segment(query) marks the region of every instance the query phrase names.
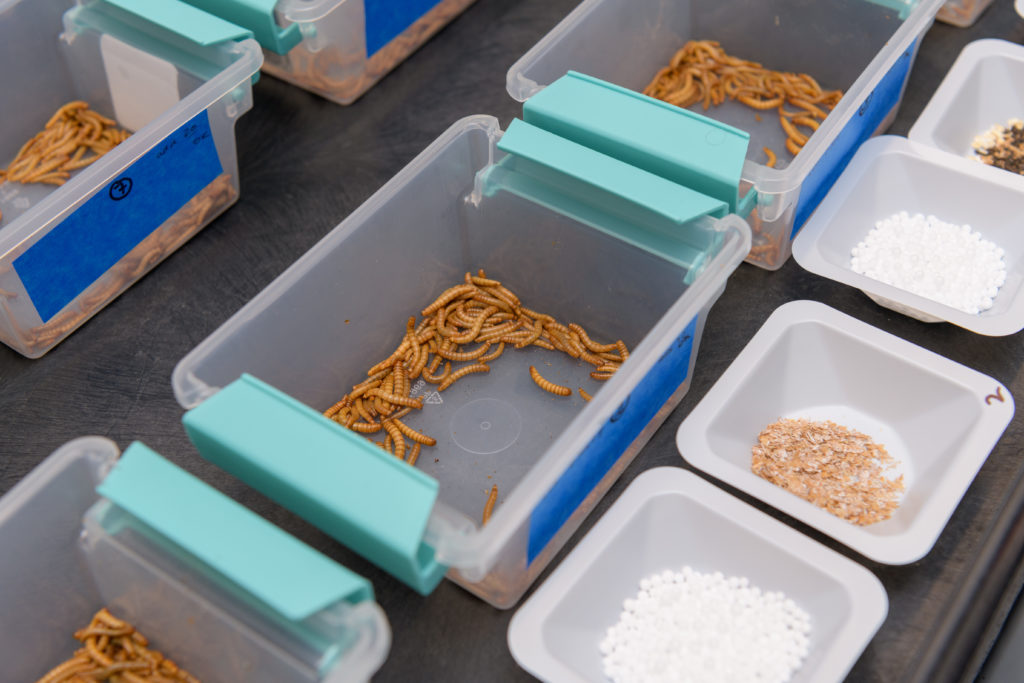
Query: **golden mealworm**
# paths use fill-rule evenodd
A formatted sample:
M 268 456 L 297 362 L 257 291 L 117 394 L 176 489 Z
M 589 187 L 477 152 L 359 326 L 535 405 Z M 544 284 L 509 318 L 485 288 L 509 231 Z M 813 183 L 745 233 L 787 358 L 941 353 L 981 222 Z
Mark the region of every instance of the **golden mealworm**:
M 377 433 L 381 428 L 381 424 L 377 422 L 365 423 L 367 422 L 356 422 L 351 425 L 348 428 L 353 431 L 364 434 Z
M 399 427 L 395 424 L 393 420 L 388 420 L 384 422 L 384 427 L 393 441 L 395 447 L 394 454 L 400 459 L 404 459 L 406 448 L 406 444 Z
M 476 363 L 461 368 L 444 379 L 438 387 L 438 391 L 443 391 L 452 385 L 456 381 L 470 374 L 482 372 L 489 372 L 490 367 L 483 363 Z
M 505 342 L 499 342 L 499 343 L 495 350 L 485 355 L 479 357 L 479 362 L 486 363 L 492 361 L 498 357 L 504 352 Z
M 801 150 L 801 145 L 797 143 L 791 138 L 787 138 L 785 144 L 787 149 L 792 155 L 796 156 Z
M 800 132 L 792 123 L 788 118 L 780 116 L 780 122 L 786 134 L 798 144 L 802 145 L 806 143 L 807 137 Z
M 578 334 L 584 346 L 590 351 L 596 353 L 607 351 L 611 351 L 616 348 L 616 344 L 598 344 L 591 339 L 583 327 L 575 323 L 570 323 L 568 328 Z
M 490 346 L 490 342 L 485 342 L 479 347 L 472 351 L 464 352 L 450 351 L 446 350 L 437 352 L 439 355 L 446 359 L 454 361 L 465 361 L 474 360 L 481 357 L 486 353 Z
M 619 351 L 622 361 L 625 361 L 629 356 L 628 349 L 625 344 L 622 340 L 617 340 L 615 343 L 617 348 Z
M 545 391 L 560 396 L 568 396 L 572 393 L 569 387 L 556 384 L 545 379 L 538 371 L 535 366 L 531 365 L 529 369 L 530 376 L 539 387 Z
M 593 372 L 604 373 L 613 373 L 617 371 L 619 366 L 616 364 L 604 364 L 596 368 Z
M 483 510 L 482 519 L 482 526 L 487 524 L 492 514 L 497 499 L 498 491 L 496 483 L 491 489 Z
M 375 396 L 386 402 L 396 405 L 406 406 L 418 409 L 422 408 L 422 398 L 411 399 L 405 396 L 400 396 L 390 393 L 378 388 L 367 392 L 367 396 Z
M 476 287 L 472 285 L 463 285 L 465 284 L 452 287 L 446 290 L 432 303 L 421 311 L 421 314 L 425 316 L 430 314 L 449 303 L 451 301 L 465 294 L 476 291 Z
M 763 147 L 763 150 L 767 158 L 766 166 L 770 168 L 774 168 L 777 160 L 776 154 L 768 147 Z
M 451 362 L 445 362 L 445 371 L 440 375 L 436 375 L 432 372 L 425 372 L 421 375 L 426 381 L 435 384 L 439 384 L 446 380 L 450 375 L 452 370 L 452 366 Z M 440 360 L 440 355 L 434 358 Z
M 415 442 L 407 460 L 408 464 L 414 467 L 416 463 L 421 452 L 422 446 L 419 442 Z
M 592 396 L 581 387 L 579 387 L 578 390 L 580 395 L 584 401 L 588 402 L 592 400 Z
M 590 372 L 590 377 L 596 380 L 603 381 L 610 379 L 615 373 L 599 373 L 595 371 Z
M 350 400 L 348 396 L 347 396 L 342 399 L 326 410 L 323 414 L 326 417 L 330 418 L 334 415 L 338 413 L 341 409 L 347 405 Z
M 402 422 L 396 418 L 392 418 L 391 422 L 397 427 L 400 432 L 415 442 L 430 446 L 436 445 L 435 439 L 416 430 Z

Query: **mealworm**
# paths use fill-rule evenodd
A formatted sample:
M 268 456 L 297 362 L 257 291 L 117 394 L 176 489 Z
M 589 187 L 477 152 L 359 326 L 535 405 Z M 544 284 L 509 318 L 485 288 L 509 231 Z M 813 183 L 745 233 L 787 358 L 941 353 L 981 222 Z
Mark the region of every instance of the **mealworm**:
M 496 286 L 502 284 L 498 281 L 478 276 L 470 276 L 467 272 L 467 277 L 470 277 L 471 283 L 480 286 Z
M 464 366 L 443 380 L 439 386 L 438 391 L 443 391 L 452 385 L 456 381 L 472 373 L 485 372 L 489 372 L 490 367 L 483 363 L 477 363 L 472 365 Z
M 591 339 L 583 327 L 575 323 L 569 323 L 568 329 L 577 333 L 586 349 L 596 353 L 615 350 L 617 348 L 615 344 L 598 344 Z
M 408 464 L 414 467 L 416 463 L 421 452 L 422 446 L 419 442 L 415 442 L 407 460 Z
M 590 377 L 596 380 L 602 381 L 610 379 L 615 373 L 600 373 L 596 371 L 592 371 L 590 374 Z
M 392 418 L 391 421 L 400 432 L 415 442 L 430 446 L 436 445 L 435 439 L 416 430 L 402 422 L 396 418 Z
M 538 371 L 535 366 L 531 365 L 529 369 L 530 376 L 539 387 L 545 391 L 560 396 L 569 396 L 572 392 L 570 388 L 556 384 L 545 379 Z
M 483 510 L 482 519 L 482 526 L 487 524 L 492 514 L 497 499 L 498 491 L 496 483 L 491 489 Z
M 799 131 L 788 118 L 780 116 L 780 122 L 786 134 L 798 144 L 802 145 L 806 143 L 807 137 L 801 133 Z
M 421 314 L 425 316 L 430 314 L 462 295 L 471 292 L 476 291 L 476 287 L 472 285 L 463 285 L 465 284 L 452 287 L 446 290 L 432 303 L 421 311 Z
M 601 373 L 613 373 L 617 371 L 619 366 L 616 364 L 603 364 L 595 369 L 594 372 Z
M 622 340 L 616 340 L 615 344 L 620 354 L 621 360 L 624 361 L 629 357 L 629 352 L 627 347 Z
M 429 373 L 425 371 L 421 376 L 428 382 L 438 384 L 446 380 L 449 376 L 453 367 L 450 362 L 445 362 L 445 371 L 440 375 L 434 375 L 432 371 Z M 435 358 L 440 359 L 437 355 Z
M 767 159 L 766 166 L 770 168 L 774 168 L 777 158 L 775 154 L 771 149 L 767 147 L 763 147 L 763 150 L 766 155 Z
M 397 405 L 407 406 L 418 409 L 422 409 L 422 399 L 418 398 L 414 399 L 387 392 L 382 389 L 378 388 L 367 392 L 367 396 L 374 396 L 378 397 L 382 400 Z
M 791 154 L 795 156 L 799 153 L 801 149 L 801 145 L 797 144 L 792 138 L 787 138 L 785 145 L 787 149 Z
M 349 396 L 345 396 L 342 400 L 339 401 L 329 408 L 323 413 L 324 416 L 330 418 L 334 415 L 338 413 L 341 409 L 347 405 L 350 400 Z
M 481 357 L 486 353 L 490 346 L 490 342 L 485 342 L 475 350 L 466 352 L 450 351 L 444 350 L 437 353 L 445 359 L 455 361 L 464 361 L 473 360 Z
M 580 395 L 584 401 L 588 402 L 592 400 L 592 396 L 581 387 L 579 387 L 578 390 Z
M 492 361 L 498 357 L 504 352 L 505 342 L 499 342 L 499 343 L 495 350 L 485 355 L 479 357 L 479 362 L 486 363 Z
M 406 445 L 400 429 L 392 420 L 388 420 L 383 423 L 384 427 L 394 444 L 394 455 L 400 459 L 403 459 L 406 451 Z
M 381 430 L 381 424 L 377 422 L 366 423 L 360 422 L 356 422 L 349 426 L 348 428 L 353 431 L 365 434 L 375 433 Z

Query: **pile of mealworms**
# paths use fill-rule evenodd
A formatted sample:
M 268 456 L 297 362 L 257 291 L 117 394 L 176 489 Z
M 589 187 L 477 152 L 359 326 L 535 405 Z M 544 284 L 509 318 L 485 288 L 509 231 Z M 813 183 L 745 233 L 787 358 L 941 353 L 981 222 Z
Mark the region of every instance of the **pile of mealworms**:
M 26 329 L 19 328 L 9 302 L 18 299 L 17 293 L 0 288 L 0 308 L 6 316 L 13 332 L 19 338 L 11 340 L 16 348 L 22 345 L 32 351 L 51 346 L 73 330 L 194 235 L 217 215 L 236 200 L 238 193 L 233 183 L 231 174 L 223 172 L 152 233 L 143 240 L 79 296 L 67 309 L 43 324 Z M 0 276 L 11 270 L 16 253 L 6 263 L 0 263 Z
M 197 679 L 158 652 L 148 649 L 148 640 L 128 623 L 114 616 L 104 607 L 93 616 L 89 626 L 74 633 L 74 637 L 85 645 L 75 652 L 74 656 L 48 672 L 36 683 L 81 683 L 103 681 L 114 683 L 170 683 L 175 682 L 200 683 Z
M 5 180 L 24 184 L 35 183 L 62 185 L 70 178 L 70 172 L 89 165 L 129 137 L 130 132 L 116 128 L 116 122 L 91 110 L 85 101 L 73 101 L 63 106 L 54 114 L 41 131 L 25 143 L 7 169 L 0 169 L 0 182 Z
M 408 319 L 403 340 L 393 353 L 369 369 L 367 378 L 323 414 L 348 428 L 363 434 L 386 433 L 385 440 L 377 444 L 402 459 L 409 453 L 408 463 L 415 464 L 422 446 L 434 446 L 436 440 L 411 428 L 401 420 L 412 411 L 423 409 L 422 397 L 410 398 L 411 382 L 421 377 L 443 391 L 467 375 L 490 372 L 489 363 L 497 359 L 508 346 L 518 349 L 533 346 L 560 351 L 596 366 L 590 375 L 594 380 L 610 379 L 629 354 L 625 343 L 597 344 L 579 324 L 562 325 L 551 316 L 524 307 L 518 297 L 497 280 L 488 279 L 481 268 L 476 277 L 466 272 L 464 283 L 447 289 L 432 303 L 421 311 L 422 319 L 417 326 L 415 316 Z M 555 395 L 570 396 L 572 389 L 546 380 L 534 366 L 530 366 L 530 376 L 540 388 Z M 461 347 L 476 343 L 476 348 L 464 352 Z M 412 449 L 407 448 L 406 437 L 412 441 Z M 585 400 L 589 395 L 580 388 L 581 395 Z
M 824 91 L 811 75 L 775 71 L 765 68 L 761 64 L 728 55 L 717 41 L 688 41 L 645 88 L 642 93 L 684 108 L 702 101 L 704 109 L 722 104 L 727 98 L 741 103 L 757 111 L 778 110 L 780 124 L 787 135 L 786 150 L 796 156 L 827 114 L 841 100 L 842 92 L 838 90 Z M 767 166 L 774 167 L 777 158 L 774 151 L 766 147 Z
M 412 382 L 420 378 L 444 391 L 457 381 L 471 374 L 489 372 L 491 363 L 501 356 L 507 346 L 518 349 L 534 346 L 564 353 L 595 366 L 590 375 L 594 380 L 608 380 L 630 355 L 622 339 L 610 344 L 598 344 L 577 324 L 562 325 L 551 316 L 524 307 L 518 297 L 498 280 L 489 279 L 481 268 L 475 277 L 467 272 L 463 283 L 447 289 L 421 312 L 422 319 L 417 326 L 415 316 L 408 319 L 404 337 L 394 352 L 368 370 L 368 377 L 323 414 L 355 432 L 367 435 L 384 432 L 385 439 L 374 443 L 414 466 L 423 446 L 436 446 L 435 439 L 414 429 L 401 420 L 412 411 L 423 409 L 423 399 L 410 397 Z M 543 390 L 558 396 L 571 396 L 572 389 L 546 380 L 532 364 L 529 369 L 531 378 Z M 580 387 L 580 396 L 588 401 L 591 397 Z M 474 349 L 462 351 L 463 346 L 476 344 Z M 496 497 L 496 486 L 490 497 Z

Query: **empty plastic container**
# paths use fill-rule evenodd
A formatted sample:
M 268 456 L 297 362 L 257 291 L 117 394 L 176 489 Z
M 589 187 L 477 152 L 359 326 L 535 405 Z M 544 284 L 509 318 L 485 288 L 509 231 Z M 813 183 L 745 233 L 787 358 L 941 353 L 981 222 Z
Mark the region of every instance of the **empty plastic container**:
M 667 233 L 646 232 L 582 201 L 599 193 L 583 193 L 575 200 L 528 185 L 526 159 L 513 159 L 498 147 L 504 135 L 493 117 L 473 116 L 459 121 L 333 231 L 179 363 L 172 378 L 176 398 L 187 409 L 186 424 L 201 453 L 307 517 L 340 540 L 379 554 L 375 561 L 426 593 L 449 567 L 447 576 L 497 607 L 508 607 L 516 602 L 686 392 L 708 310 L 749 247 L 749 227 L 734 215 L 700 216 Z M 516 293 L 525 306 L 583 326 L 596 341 L 624 340 L 632 355 L 604 386 L 588 377 L 591 365 L 537 347 L 505 352 L 486 375 L 469 376 L 442 393 L 425 383 L 412 389 L 427 405 L 404 419 L 439 442 L 423 451 L 415 470 L 316 412 L 329 408 L 402 340 L 406 321 L 448 287 L 481 268 Z M 377 520 L 399 518 L 378 530 L 406 555 L 393 562 L 379 559 L 387 550 L 364 530 Z M 531 363 L 548 379 L 572 388 L 572 397 L 557 397 L 539 390 L 528 374 Z M 278 392 L 298 400 L 279 421 L 260 413 Z M 362 509 L 346 510 L 337 489 L 359 481 L 351 496 L 368 499 Z M 493 483 L 500 489 L 494 516 L 481 528 L 481 513 Z M 285 418 L 302 420 L 301 431 L 283 437 Z M 255 403 L 236 414 L 230 400 L 240 395 Z M 578 395 L 577 386 L 594 395 L 588 404 Z M 377 474 L 364 477 L 361 462 Z
M 689 464 L 827 534 L 874 561 L 890 564 L 909 564 L 928 554 L 986 458 L 1014 416 L 1014 401 L 1008 390 L 994 379 L 815 302 L 797 301 L 778 307 L 676 432 L 678 449 Z M 855 525 L 751 472 L 752 451 L 763 428 L 782 418 L 802 418 L 818 421 L 828 420 L 861 432 L 885 447 L 898 464 L 894 475 L 903 474 L 906 488 L 891 518 L 864 526 Z
M 963 28 L 973 25 L 987 7 L 992 4 L 992 0 L 947 0 L 938 11 L 936 18 L 946 23 Z
M 64 186 L 0 182 L 0 340 L 30 358 L 44 354 L 233 203 L 240 193 L 233 124 L 251 105 L 251 79 L 262 63 L 258 46 L 247 33 L 186 5 L 182 14 L 162 13 L 178 3 L 132 3 L 125 0 L 57 0 L 50 2 L 17 1 L 0 3 L 0 61 L 10 66 L 0 76 L 0 86 L 9 96 L 0 130 L 0 168 L 6 169 L 26 142 L 40 130 L 63 104 L 80 99 L 133 134 L 93 164 L 74 172 Z
M 925 322 L 946 321 L 980 334 L 996 336 L 1011 335 L 1024 328 L 1024 236 L 1020 229 L 1020 207 L 1024 202 L 1024 178 L 894 136 L 882 136 L 863 145 L 794 243 L 794 256 L 804 269 L 860 289 L 878 304 Z M 974 314 L 885 283 L 851 269 L 851 252 L 878 222 L 902 211 L 934 217 L 954 225 L 970 225 L 972 230 L 1004 250 L 1006 280 L 993 299 L 992 308 Z
M 510 68 L 507 77 L 508 92 L 517 100 L 525 100 L 572 69 L 640 92 L 688 40 L 717 40 L 730 55 L 763 63 L 765 67 L 781 71 L 810 73 L 826 90 L 841 89 L 844 96 L 794 159 L 784 150 L 786 137 L 773 110 L 758 112 L 731 100 L 705 111 L 697 104 L 692 109 L 748 132 L 751 138 L 743 171 L 743 193 L 751 186 L 758 194 L 756 210 L 749 218 L 753 232 L 753 245 L 747 261 L 768 269 L 778 269 L 789 256 L 791 242 L 859 146 L 867 138 L 885 130 L 896 115 L 919 42 L 931 24 L 941 0 L 908 1 L 834 0 L 812 3 L 783 0 L 586 0 Z M 767 167 L 763 147 L 772 148 L 779 158 L 776 168 Z
M 97 486 L 108 486 L 112 496 L 132 495 L 134 488 L 115 485 L 116 476 L 132 478 L 112 441 L 86 436 L 63 445 L 0 500 L 0 546 L 5 560 L 0 564 L 0 645 L 5 681 L 34 681 L 71 656 L 81 643 L 71 637 L 102 607 L 135 626 L 158 651 L 201 680 L 288 683 L 333 683 L 368 680 L 382 663 L 390 645 L 390 629 L 368 583 L 188 475 L 139 444 L 132 445 L 123 456 L 132 466 L 157 467 L 162 475 L 159 486 L 169 486 L 151 497 L 182 493 L 176 486 L 184 481 L 194 496 L 188 502 L 211 503 L 226 514 L 192 530 L 220 543 L 207 544 L 201 557 L 148 524 L 157 518 L 141 518 L 96 492 Z M 271 546 L 299 563 L 258 576 Z M 248 533 L 233 537 L 225 534 L 225 517 L 237 522 L 240 516 Z M 301 582 L 289 571 L 304 568 Z M 179 518 L 188 519 L 188 513 L 178 504 Z
M 604 680 L 600 644 L 608 628 L 617 622 L 625 600 L 635 597 L 641 580 L 655 573 L 681 570 L 685 565 L 704 574 L 715 572 L 744 578 L 763 591 L 781 591 L 811 617 L 809 654 L 790 679 L 794 683 L 841 682 L 885 619 L 889 603 L 883 586 L 868 570 L 682 469 L 662 466 L 639 475 L 574 550 L 516 612 L 507 631 L 510 649 L 517 663 L 540 680 L 579 683 Z
M 359 97 L 471 4 L 472 0 L 185 0 L 194 5 L 251 30 L 264 48 L 264 71 L 341 104 L 349 104 Z

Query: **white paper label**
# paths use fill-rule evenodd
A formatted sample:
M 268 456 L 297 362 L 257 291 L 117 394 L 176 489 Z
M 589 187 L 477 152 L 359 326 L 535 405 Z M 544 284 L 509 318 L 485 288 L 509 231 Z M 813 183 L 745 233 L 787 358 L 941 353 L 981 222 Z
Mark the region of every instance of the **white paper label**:
M 158 116 L 174 107 L 180 100 L 178 88 L 178 70 L 173 64 L 129 45 L 105 33 L 100 40 L 101 54 L 112 98 L 115 116 L 120 126 L 134 132 L 140 129 Z

